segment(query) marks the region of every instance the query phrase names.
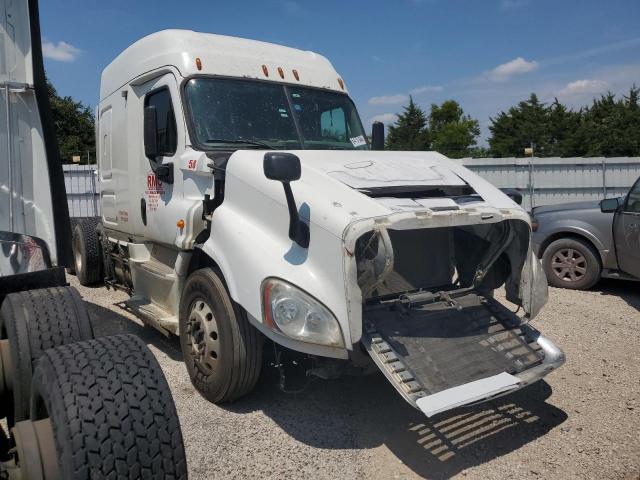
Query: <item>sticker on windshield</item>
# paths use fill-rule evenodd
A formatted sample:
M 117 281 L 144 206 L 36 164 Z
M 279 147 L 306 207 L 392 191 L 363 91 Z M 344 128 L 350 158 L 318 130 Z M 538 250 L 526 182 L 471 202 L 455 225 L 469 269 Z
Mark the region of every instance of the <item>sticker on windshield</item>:
M 351 142 L 354 147 L 357 147 L 361 146 L 366 145 L 366 141 L 363 135 L 359 135 L 359 136 L 351 138 L 350 139 Z

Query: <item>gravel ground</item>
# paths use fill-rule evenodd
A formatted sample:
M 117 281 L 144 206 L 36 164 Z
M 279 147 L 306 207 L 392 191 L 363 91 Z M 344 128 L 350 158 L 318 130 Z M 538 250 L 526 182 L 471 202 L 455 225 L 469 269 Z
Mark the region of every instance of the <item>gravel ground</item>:
M 97 335 L 132 333 L 139 335 L 157 356 L 171 387 L 181 421 L 191 479 L 232 478 L 308 478 L 321 479 L 382 478 L 616 478 L 640 479 L 640 283 L 604 281 L 589 293 L 550 289 L 550 302 L 533 324 L 561 347 L 568 357 L 565 366 L 535 385 L 491 403 L 441 414 L 431 421 L 405 403 L 381 375 L 327 381 L 317 380 L 301 394 L 282 394 L 270 368 L 262 377 L 253 393 L 231 405 L 217 406 L 202 399 L 189 382 L 176 337 L 167 339 L 126 312 L 118 305 L 128 297 L 123 293 L 79 286 L 74 276 L 69 279 L 88 302 Z

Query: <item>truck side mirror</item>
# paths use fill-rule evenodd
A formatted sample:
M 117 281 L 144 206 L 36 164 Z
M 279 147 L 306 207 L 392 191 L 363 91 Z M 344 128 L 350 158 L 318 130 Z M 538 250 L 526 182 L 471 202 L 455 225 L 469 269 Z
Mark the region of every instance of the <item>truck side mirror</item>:
M 268 179 L 282 182 L 284 190 L 288 208 L 290 220 L 289 227 L 289 238 L 294 241 L 303 248 L 308 248 L 310 240 L 310 234 L 308 225 L 300 220 L 294 197 L 291 189 L 290 182 L 300 179 L 301 173 L 301 167 L 299 158 L 294 154 L 283 152 L 268 152 L 264 154 L 263 166 L 264 174 Z
M 371 146 L 372 150 L 384 150 L 384 123 L 377 121 L 372 123 L 372 129 Z
M 265 176 L 269 179 L 288 183 L 299 179 L 301 175 L 301 167 L 299 158 L 296 155 L 288 153 L 269 152 L 264 155 L 263 167 Z
M 522 205 L 523 199 L 523 194 L 519 191 L 517 189 L 509 188 L 501 188 L 500 190 L 510 198 L 516 203 L 519 205 Z
M 619 206 L 619 202 L 617 198 L 611 198 L 609 199 L 605 199 L 600 202 L 600 206 L 601 212 L 606 213 L 611 213 L 616 212 Z
M 155 161 L 158 155 L 157 134 L 157 116 L 156 107 L 152 105 L 144 107 L 144 130 L 143 134 L 145 155 L 149 160 Z

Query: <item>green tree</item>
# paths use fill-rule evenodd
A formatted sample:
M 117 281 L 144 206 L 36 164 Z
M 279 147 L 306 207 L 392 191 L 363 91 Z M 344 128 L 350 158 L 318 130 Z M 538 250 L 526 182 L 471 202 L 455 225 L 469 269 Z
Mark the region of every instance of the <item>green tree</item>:
M 630 88 L 629 95 L 617 100 L 614 95 L 610 92 L 593 101 L 592 105 L 584 111 L 581 128 L 578 134 L 585 156 L 640 156 L 640 108 L 638 101 L 640 90 L 635 85 Z
M 639 103 L 640 89 L 634 85 L 630 89 L 629 94 L 618 99 L 610 92 L 593 100 L 592 104 L 577 111 L 570 110 L 556 99 L 548 106 L 540 102 L 535 94 L 528 99 L 491 119 L 489 144 L 491 154 L 496 157 L 515 156 L 522 156 L 524 148 L 533 143 L 535 147 L 535 155 L 540 157 L 551 156 L 571 157 L 576 156 L 640 156 L 640 107 Z
M 496 118 L 491 118 L 489 145 L 492 155 L 498 157 L 522 156 L 524 148 L 534 144 L 537 155 L 542 156 L 550 149 L 548 118 L 550 109 L 538 99 L 536 94 L 532 93 L 528 100 L 519 102 L 517 106 L 512 107 L 506 112 L 500 112 Z
M 474 147 L 476 144 L 476 140 L 480 133 L 479 125 L 478 121 L 465 114 L 463 110 L 455 100 L 447 100 L 439 106 L 435 104 L 431 104 L 431 111 L 428 120 L 428 125 L 429 135 L 431 139 L 431 149 L 439 152 L 451 158 L 461 158 L 471 156 L 474 152 Z
M 385 148 L 389 150 L 403 150 L 407 151 L 416 150 L 423 151 L 429 149 L 430 142 L 429 137 L 429 133 L 426 127 L 427 121 L 425 114 L 421 108 L 416 105 L 411 97 L 410 97 L 408 106 L 404 107 L 404 112 L 399 115 L 395 123 L 389 126 Z
M 556 98 L 547 111 L 547 131 L 545 140 L 546 144 L 546 150 L 540 152 L 546 156 L 553 156 L 562 157 L 579 156 L 583 155 L 579 132 L 582 124 L 582 110 L 576 112 L 567 108 L 562 104 Z
M 60 97 L 51 83 L 47 81 L 49 100 L 61 158 L 63 162 L 71 162 L 73 156 L 81 156 L 82 163 L 86 163 L 88 155 L 94 164 L 96 158 L 95 137 L 95 122 L 93 113 L 90 108 L 68 96 Z

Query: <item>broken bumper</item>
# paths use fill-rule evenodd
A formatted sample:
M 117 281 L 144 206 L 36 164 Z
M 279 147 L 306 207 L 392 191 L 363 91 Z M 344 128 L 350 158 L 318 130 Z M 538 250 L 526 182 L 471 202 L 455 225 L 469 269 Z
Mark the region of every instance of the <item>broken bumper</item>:
M 472 326 L 464 331 L 444 331 L 436 325 L 439 320 L 432 317 L 407 319 L 403 322 L 390 318 L 386 314 L 374 313 L 369 318 L 362 341 L 373 360 L 394 387 L 409 403 L 429 417 L 454 408 L 483 402 L 517 390 L 539 380 L 565 363 L 565 355 L 556 345 L 529 324 L 515 325 L 509 322 L 510 312 L 492 300 L 481 303 L 488 308 L 469 313 L 464 310 L 455 312 L 461 319 L 447 318 L 442 324 L 447 325 L 468 320 Z

